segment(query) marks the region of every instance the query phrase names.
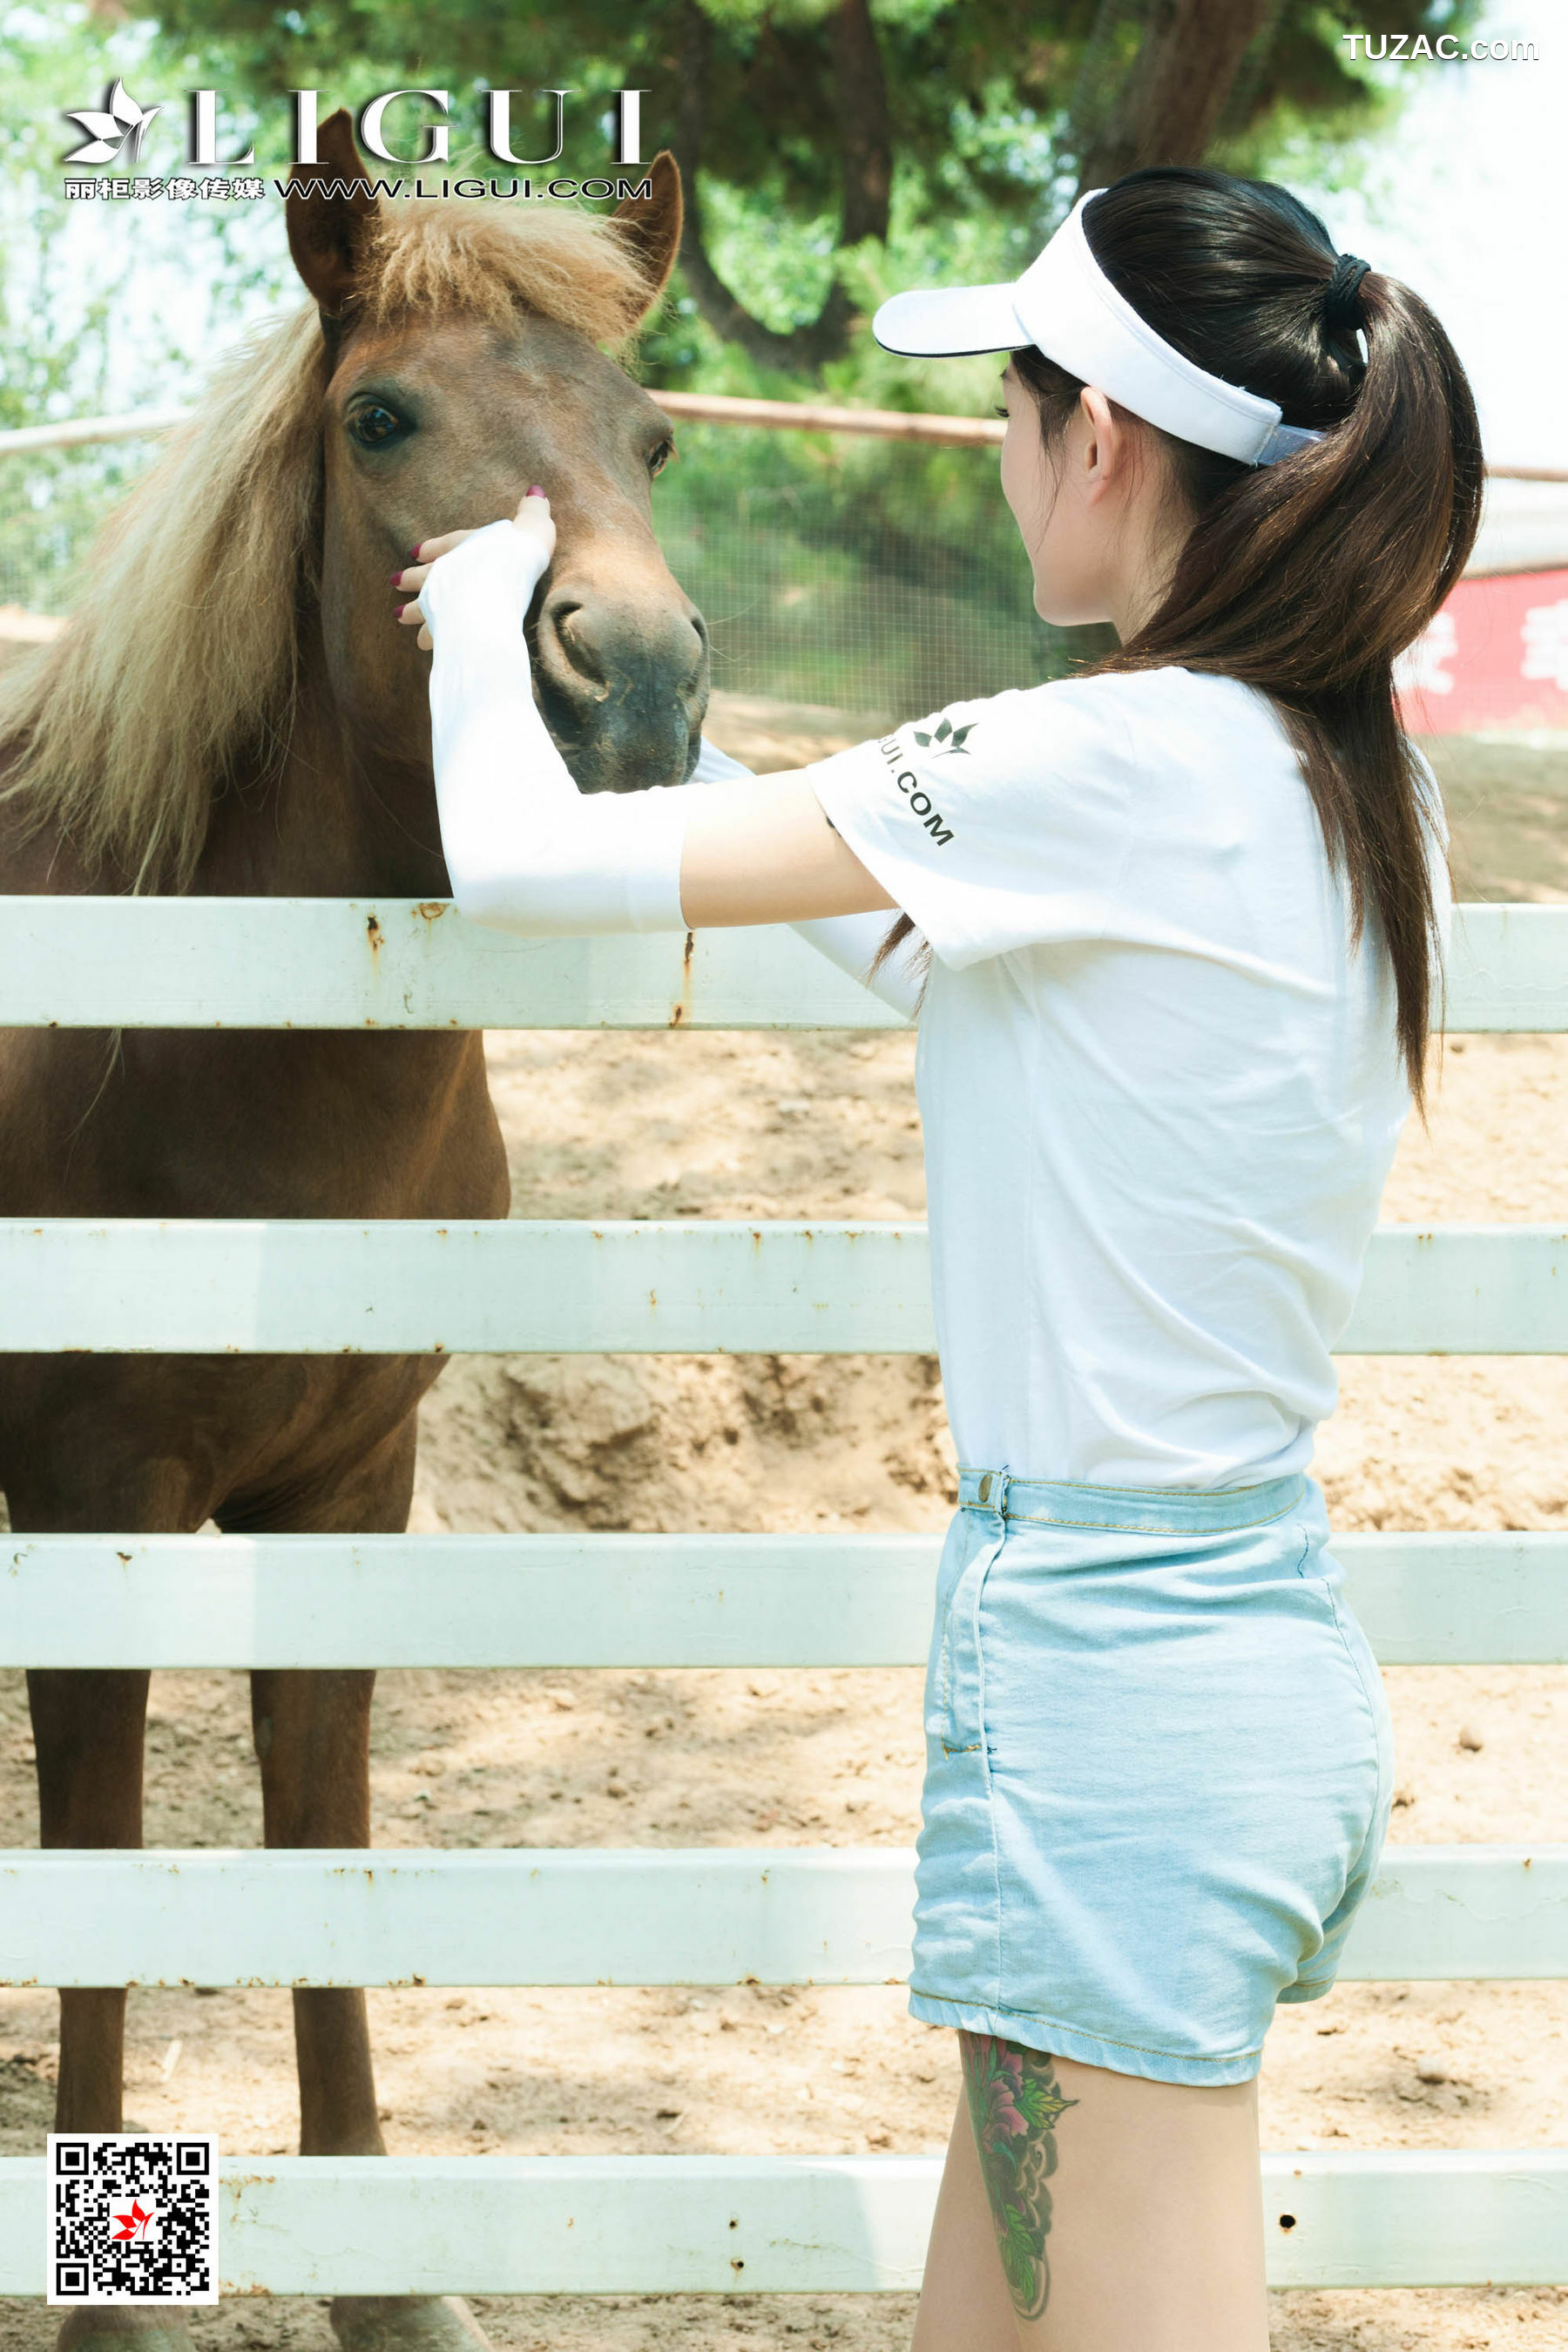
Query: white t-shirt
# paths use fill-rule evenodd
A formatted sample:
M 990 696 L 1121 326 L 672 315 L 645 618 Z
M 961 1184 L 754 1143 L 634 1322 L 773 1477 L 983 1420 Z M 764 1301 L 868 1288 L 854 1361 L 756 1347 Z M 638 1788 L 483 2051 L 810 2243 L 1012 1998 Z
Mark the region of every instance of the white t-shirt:
M 1331 1349 L 1347 1321 L 1409 1097 L 1395 1045 L 1394 979 L 1373 916 L 1352 954 L 1346 909 L 1295 754 L 1268 698 L 1237 681 L 1172 668 L 1043 685 L 959 704 L 805 771 L 829 819 L 934 950 L 919 1028 L 917 1083 L 925 1134 L 936 1327 L 959 1462 L 1030 1477 L 1122 1486 L 1215 1488 L 1302 1470 L 1338 1390 Z M 1435 889 L 1447 930 L 1441 806 L 1428 775 Z

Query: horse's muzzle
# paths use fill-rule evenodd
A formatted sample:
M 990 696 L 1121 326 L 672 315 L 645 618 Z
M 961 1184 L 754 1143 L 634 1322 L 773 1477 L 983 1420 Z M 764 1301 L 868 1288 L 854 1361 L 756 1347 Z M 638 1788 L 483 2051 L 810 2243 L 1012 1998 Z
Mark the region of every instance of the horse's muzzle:
M 549 587 L 534 631 L 534 665 L 542 708 L 584 790 L 629 791 L 681 782 L 689 771 L 691 743 L 707 706 L 710 669 L 708 635 L 700 615 L 686 597 L 666 593 L 655 604 L 618 598 L 573 584 L 569 579 Z

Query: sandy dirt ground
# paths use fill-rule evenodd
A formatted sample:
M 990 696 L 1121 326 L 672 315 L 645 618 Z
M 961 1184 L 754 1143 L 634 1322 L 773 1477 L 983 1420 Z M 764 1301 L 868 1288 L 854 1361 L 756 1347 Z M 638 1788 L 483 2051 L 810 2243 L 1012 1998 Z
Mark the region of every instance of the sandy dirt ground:
M 386 1673 L 377 1686 L 374 1763 L 375 1842 L 385 1846 L 908 1844 L 916 1830 L 921 1758 L 917 1673 Z M 910 2020 L 899 1991 L 742 1990 L 374 1991 L 368 1996 L 387 2145 L 403 2153 L 940 2150 L 958 2088 L 952 2037 Z M 455 1362 L 426 1406 L 415 1526 L 434 1529 L 940 1529 L 952 1504 L 952 1464 L 935 1364 L 898 1359 L 512 1359 Z M 520 1216 L 909 1216 L 924 1206 L 909 1037 L 510 1034 L 489 1041 Z M 1269 2147 L 1530 2147 L 1568 2144 L 1568 1990 L 1552 1984 L 1344 1986 L 1321 2003 L 1280 2011 L 1262 2074 L 1263 2137 Z M 1568 1363 L 1349 1360 L 1318 1463 L 1339 1528 L 1568 1528 Z M 1391 1669 L 1400 1760 L 1394 1840 L 1561 1839 L 1568 1793 L 1568 1677 L 1560 1668 Z M 1451 1041 L 1437 1081 L 1430 1137 L 1407 1133 L 1384 1203 L 1389 1219 L 1559 1221 L 1568 1134 L 1568 1037 Z M 287 2152 L 298 2145 L 289 2000 L 282 1991 L 139 1992 L 129 2018 L 127 2126 L 213 2127 L 226 2151 Z M 909 2340 L 908 2298 L 479 2299 L 476 2311 L 507 2352 L 711 2352 L 768 2345 L 890 2352 Z M 262 1830 L 244 1677 L 215 1672 L 155 1675 L 148 1741 L 148 1844 L 258 1845 Z M 1463 889 L 1487 898 L 1568 896 L 1568 750 L 1478 744 L 1441 754 Z M 1560 2350 L 1568 2336 L 1568 2291 L 1289 2294 L 1273 2298 L 1276 2352 Z M 52 1992 L 0 1992 L 0 2153 L 37 2153 L 51 2121 L 58 2028 Z M 195 2315 L 202 2344 L 329 2349 L 324 2303 L 289 2300 Z M 0 1843 L 37 1841 L 33 1760 L 21 1674 L 0 1674 Z M 712 731 L 760 764 L 790 764 L 833 739 L 830 714 L 732 708 Z M 41 2304 L 0 2303 L 0 2352 L 44 2352 L 54 2326 Z

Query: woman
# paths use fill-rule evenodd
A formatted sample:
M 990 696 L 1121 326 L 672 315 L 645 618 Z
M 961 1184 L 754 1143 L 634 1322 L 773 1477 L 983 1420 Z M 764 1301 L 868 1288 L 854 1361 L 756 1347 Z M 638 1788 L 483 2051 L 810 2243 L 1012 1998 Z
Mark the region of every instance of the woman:
M 475 918 L 536 932 L 814 921 L 819 942 L 865 973 L 886 931 L 882 985 L 910 987 L 910 956 L 931 950 L 918 1034 L 938 1335 L 962 1485 L 941 1570 L 931 1664 L 911 2009 L 960 2032 L 964 2074 L 915 2333 L 919 2352 L 1261 2352 L 1268 2340 L 1255 2091 L 1274 2003 L 1322 1996 L 1378 1858 L 1391 1802 L 1392 1728 L 1374 1660 L 1343 1598 L 1310 1458 L 1386 1171 L 1421 1069 L 1449 895 L 1436 790 L 1398 728 L 1390 669 L 1458 577 L 1476 530 L 1482 471 L 1474 404 L 1447 337 L 1415 294 L 1335 250 L 1321 221 L 1281 188 L 1202 170 L 1155 170 L 1086 198 L 1016 285 L 898 296 L 877 315 L 879 339 L 908 352 L 1008 352 L 1001 478 L 1049 622 L 1111 621 L 1121 649 L 1084 677 L 962 704 L 794 773 L 736 784 L 712 755 L 681 788 L 581 798 L 535 713 L 519 632 L 553 536 L 542 494 L 489 530 L 420 548 L 402 619 L 429 643 L 437 788 L 454 895 Z

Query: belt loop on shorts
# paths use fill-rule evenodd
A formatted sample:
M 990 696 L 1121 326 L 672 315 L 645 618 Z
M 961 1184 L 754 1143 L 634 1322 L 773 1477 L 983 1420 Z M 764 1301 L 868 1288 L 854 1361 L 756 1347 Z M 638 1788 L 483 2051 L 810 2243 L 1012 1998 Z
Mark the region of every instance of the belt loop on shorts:
M 981 1507 L 994 1511 L 999 1516 L 1005 1517 L 1008 1490 L 1012 1483 L 1011 1474 L 1005 1470 L 988 1471 L 981 1474 L 977 1493 L 977 1499 Z

